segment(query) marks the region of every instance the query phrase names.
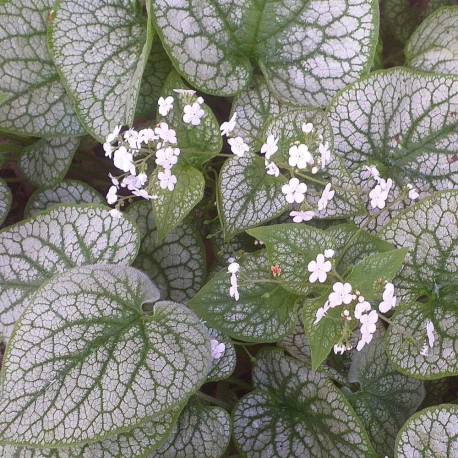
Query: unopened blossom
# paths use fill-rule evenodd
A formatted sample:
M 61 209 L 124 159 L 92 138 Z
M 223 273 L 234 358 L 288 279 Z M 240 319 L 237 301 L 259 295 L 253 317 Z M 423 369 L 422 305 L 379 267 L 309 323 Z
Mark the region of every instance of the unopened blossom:
M 229 261 L 230 261 L 228 268 L 228 272 L 231 274 L 230 281 L 231 287 L 230 285 L 229 293 L 230 297 L 234 298 L 237 302 L 239 299 L 238 284 L 237 273 L 238 273 L 240 269 L 240 265 L 231 258 Z
M 135 174 L 135 167 L 133 161 L 133 157 L 132 153 L 128 151 L 126 147 L 122 146 L 117 149 L 114 153 L 113 161 L 115 166 L 119 169 L 125 172 L 130 172 L 131 174 Z
M 419 198 L 419 194 L 417 190 L 415 189 L 411 183 L 409 183 L 408 185 L 407 183 L 408 190 L 409 188 L 408 195 L 409 199 L 413 201 L 417 200 Z
M 323 168 L 323 169 L 330 163 L 331 159 L 331 151 L 330 151 L 328 142 L 323 143 L 325 144 L 321 143 L 319 145 L 319 150 L 321 162 L 321 168 Z
M 305 198 L 305 193 L 307 190 L 307 184 L 300 182 L 296 177 L 289 179 L 289 183 L 282 186 L 282 192 L 285 196 L 287 203 L 302 203 Z
M 118 198 L 117 191 L 117 187 L 115 186 L 111 186 L 106 196 L 107 202 L 110 206 L 111 205 L 117 202 Z
M 268 175 L 277 177 L 280 175 L 280 171 L 277 165 L 273 162 L 271 162 L 265 161 L 266 167 L 266 172 Z
M 210 339 L 211 351 L 211 355 L 212 359 L 216 360 L 220 359 L 223 355 L 225 351 L 225 344 L 221 342 L 221 343 L 217 341 L 219 340 L 214 339 Z
M 281 275 L 282 271 L 281 267 L 278 265 L 273 265 L 275 266 L 271 266 L 271 272 L 273 277 L 279 277 Z
M 366 344 L 370 343 L 376 330 L 376 323 L 378 320 L 378 316 L 377 311 L 373 310 L 367 314 L 363 314 L 360 319 L 361 325 L 360 331 L 361 333 L 361 338 L 357 345 L 357 351 L 361 351 L 361 350 Z
M 347 309 L 345 309 L 342 314 L 342 318 L 343 316 L 346 320 L 351 321 L 351 315 L 349 310 Z
M 159 114 L 163 116 L 167 116 L 170 111 L 173 107 L 174 99 L 172 96 L 169 96 L 165 98 L 164 97 L 160 97 L 158 101 L 158 110 Z
M 324 256 L 329 259 L 334 257 L 335 251 L 332 249 L 326 249 L 324 252 Z
M 175 175 L 172 175 L 170 170 L 167 169 L 162 172 L 159 172 L 158 175 L 159 181 L 159 185 L 161 189 L 168 189 L 169 191 L 173 191 L 177 182 L 177 179 Z
M 347 283 L 336 282 L 333 286 L 333 292 L 331 292 L 328 299 L 331 307 L 335 307 L 343 304 L 347 305 L 351 303 L 353 299 L 352 294 L 352 288 L 351 284 Z
M 229 121 L 225 122 L 222 123 L 220 127 L 221 135 L 224 136 L 228 136 L 234 129 L 236 125 L 237 116 L 237 112 L 235 112 L 232 116 Z
M 313 219 L 315 215 L 315 211 L 291 211 L 289 215 L 293 218 L 293 222 L 298 223 L 309 221 Z
M 245 153 L 249 151 L 249 147 L 244 141 L 242 137 L 238 136 L 237 137 L 231 138 L 228 140 L 228 144 L 230 145 L 232 153 L 239 157 L 243 157 Z
M 326 260 L 323 254 L 318 254 L 315 260 L 310 261 L 308 265 L 308 271 L 311 272 L 309 279 L 310 283 L 314 283 L 318 280 L 321 284 L 325 282 L 327 278 L 327 273 L 331 271 L 332 267 L 331 262 Z
M 379 305 L 379 311 L 382 313 L 386 313 L 395 307 L 396 303 L 396 297 L 394 293 L 394 285 L 391 283 L 386 283 L 383 294 L 383 299 L 382 301 Z
M 164 122 L 161 122 L 154 130 L 155 134 L 159 136 L 159 138 L 166 142 L 170 144 L 176 144 L 177 142 L 176 133 L 174 129 L 169 128 L 168 124 Z
M 342 344 L 336 344 L 335 346 L 334 344 L 333 350 L 335 354 L 343 354 L 346 350 L 346 346 Z
M 296 167 L 299 169 L 305 169 L 308 164 L 313 164 L 313 157 L 308 148 L 305 144 L 301 144 L 297 145 L 294 145 L 289 148 L 289 158 L 288 162 L 291 167 Z
M 364 300 L 363 300 L 359 302 L 358 302 L 355 307 L 354 315 L 357 320 L 360 320 L 363 315 L 371 311 L 371 307 L 370 303 Z
M 179 148 L 167 147 L 160 149 L 156 151 L 156 156 L 155 163 L 161 166 L 165 169 L 171 169 L 177 162 L 180 152 Z
M 333 198 L 335 194 L 335 191 L 331 189 L 331 183 L 328 183 L 325 187 L 320 198 L 318 202 L 318 210 L 321 211 L 326 209 L 328 204 Z
M 201 122 L 201 120 L 205 113 L 201 106 L 198 102 L 195 102 L 191 105 L 186 105 L 183 110 L 183 121 L 188 124 L 195 126 L 199 125 Z
M 388 195 L 393 183 L 391 179 L 384 180 L 382 177 L 377 179 L 378 184 L 370 191 L 369 196 L 371 200 L 371 205 L 373 209 L 377 208 L 381 209 L 385 208 L 386 202 Z
M 302 131 L 306 134 L 308 134 L 312 132 L 314 127 L 312 123 L 303 123 L 302 126 Z
M 278 145 L 277 147 L 278 141 L 279 139 L 270 134 L 267 138 L 266 142 L 262 145 L 261 150 L 261 154 L 265 154 L 265 157 L 268 161 L 278 150 Z

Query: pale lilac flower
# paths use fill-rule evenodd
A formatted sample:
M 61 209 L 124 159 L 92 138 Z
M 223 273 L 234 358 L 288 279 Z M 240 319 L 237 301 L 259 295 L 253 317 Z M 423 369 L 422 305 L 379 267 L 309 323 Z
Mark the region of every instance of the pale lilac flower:
M 277 144 L 279 139 L 270 134 L 267 139 L 265 143 L 262 145 L 261 150 L 261 154 L 265 154 L 265 158 L 268 160 L 278 151 L 278 147 Z
M 236 111 L 232 116 L 229 121 L 225 122 L 222 123 L 220 127 L 221 135 L 224 136 L 228 136 L 234 129 L 236 125 L 237 113 Z
M 168 189 L 169 191 L 173 191 L 177 182 L 177 180 L 176 176 L 171 174 L 170 170 L 167 169 L 163 171 L 165 172 L 159 172 L 158 175 L 159 181 L 159 185 L 161 189 Z
M 274 162 L 270 162 L 266 161 L 266 172 L 268 175 L 277 177 L 280 175 L 280 171 L 278 167 Z
M 308 134 L 312 132 L 314 127 L 312 123 L 303 123 L 302 126 L 302 132 L 305 132 L 303 133 Z
M 242 137 L 238 136 L 234 138 L 230 138 L 228 141 L 229 146 L 230 145 L 232 153 L 239 157 L 243 157 L 245 153 L 249 151 L 249 147 L 244 141 Z
M 328 183 L 325 187 L 320 198 L 318 202 L 318 210 L 321 211 L 326 209 L 328 204 L 333 198 L 335 194 L 335 191 L 331 189 L 331 183 Z
M 364 314 L 371 311 L 371 307 L 370 303 L 364 300 L 362 301 L 357 303 L 356 307 L 355 308 L 354 315 L 356 319 L 360 320 L 363 315 Z
M 298 145 L 294 145 L 289 148 L 289 158 L 288 162 L 291 167 L 296 167 L 299 169 L 305 169 L 308 164 L 313 164 L 314 160 L 312 155 L 309 151 L 307 146 L 304 144 L 300 144 Z
M 186 105 L 183 110 L 183 121 L 188 124 L 195 126 L 199 125 L 203 116 L 205 115 L 205 111 L 203 110 L 198 102 L 195 102 L 191 105 Z
M 118 199 L 117 190 L 116 186 L 111 186 L 106 196 L 107 202 L 110 206 L 111 205 L 117 202 Z
M 154 130 L 155 134 L 159 136 L 162 140 L 170 144 L 176 144 L 177 142 L 176 133 L 174 129 L 169 128 L 168 124 L 164 122 L 161 122 Z
M 135 167 L 133 161 L 133 155 L 123 145 L 114 152 L 114 156 L 113 161 L 115 166 L 119 169 L 125 172 L 130 172 L 131 174 L 135 174 Z
M 347 283 L 336 282 L 333 286 L 333 292 L 329 296 L 329 302 L 331 307 L 335 307 L 344 304 L 349 305 L 352 301 L 352 288 L 351 284 Z
M 169 112 L 173 109 L 174 98 L 171 96 L 165 97 L 167 98 L 160 97 L 158 101 L 158 107 L 159 114 L 163 116 L 167 116 Z
M 291 211 L 289 215 L 293 218 L 293 222 L 298 223 L 309 221 L 313 219 L 315 215 L 315 211 Z
M 165 169 L 171 169 L 177 162 L 180 152 L 179 148 L 167 147 L 160 149 L 156 151 L 156 156 L 155 163 L 161 166 Z
M 307 190 L 307 186 L 305 183 L 301 183 L 297 178 L 290 178 L 289 183 L 282 186 L 282 192 L 285 196 L 287 203 L 302 203 L 305 198 L 305 193 Z
M 310 261 L 308 265 L 308 271 L 311 272 L 309 279 L 310 283 L 314 283 L 318 280 L 321 284 L 325 282 L 327 278 L 327 273 L 332 270 L 332 266 L 330 261 L 326 261 L 323 254 L 318 254 L 315 260 Z
M 211 353 L 212 359 L 216 360 L 220 359 L 223 355 L 225 351 L 225 344 L 221 342 L 222 343 L 218 342 L 215 338 L 210 340 L 211 349 Z

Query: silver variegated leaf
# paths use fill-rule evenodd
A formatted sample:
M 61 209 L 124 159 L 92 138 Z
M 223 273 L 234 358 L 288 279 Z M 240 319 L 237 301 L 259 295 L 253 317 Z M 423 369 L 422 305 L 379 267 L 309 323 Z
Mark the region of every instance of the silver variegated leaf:
M 0 104 L 0 129 L 24 135 L 39 136 L 56 136 L 63 135 L 70 136 L 83 135 L 84 131 L 81 127 L 70 100 L 60 80 L 48 50 L 47 37 L 47 22 L 52 13 L 55 0 L 7 0 L 0 3 L 0 89 L 4 94 Z
M 156 283 L 161 292 L 161 297 L 179 302 L 186 302 L 193 297 L 203 284 L 206 276 L 206 268 L 205 249 L 201 237 L 191 224 L 185 223 L 180 225 L 167 235 L 163 241 L 159 241 L 153 211 L 149 202 L 136 202 L 128 208 L 127 215 L 138 227 L 141 238 L 140 250 L 133 265 L 147 273 L 152 280 Z
M 26 148 L 21 156 L 19 164 L 20 170 L 33 185 L 40 187 L 52 186 L 63 180 L 71 164 L 74 155 L 80 143 L 78 138 L 64 137 L 58 137 L 49 139 L 41 139 Z
M 10 209 L 12 201 L 12 194 L 8 186 L 4 180 L 0 178 L 0 225 L 2 225 L 6 218 Z
M 131 222 L 124 218 L 115 218 L 110 215 L 108 208 L 94 205 L 74 205 L 55 208 L 0 231 L 0 336 L 7 339 L 11 334 L 13 325 L 28 305 L 30 295 L 57 273 L 63 272 L 76 266 L 97 263 L 128 264 L 133 261 L 137 253 L 139 242 L 137 230 Z
M 3 362 L 0 431 L 0 441 L 4 443 L 49 447 L 78 445 L 90 441 L 99 441 L 113 436 L 135 426 L 140 426 L 151 417 L 156 418 L 180 408 L 206 379 L 210 363 L 210 346 L 207 329 L 187 307 L 173 302 L 159 300 L 160 292 L 145 274 L 130 266 L 100 265 L 78 267 L 53 278 L 26 301 L 29 305 L 16 326 Z
M 65 180 L 54 186 L 43 188 L 36 191 L 31 195 L 25 209 L 25 216 L 34 216 L 43 211 L 55 206 L 66 204 L 102 204 L 105 200 L 100 193 L 86 183 L 76 180 Z
M 51 45 L 53 59 L 65 84 L 76 103 L 80 119 L 90 133 L 101 141 L 118 125 L 130 125 L 133 120 L 144 69 L 150 52 L 152 41 L 152 28 L 149 18 L 145 19 L 143 12 L 139 5 L 129 0 L 60 0 L 51 25 Z M 146 2 L 148 11 L 150 3 Z
M 290 458 L 315 457 L 373 457 L 375 454 L 361 422 L 344 396 L 324 375 L 310 370 L 300 362 L 286 355 L 278 348 L 257 353 L 253 376 L 255 390 L 241 399 L 233 412 L 235 442 L 244 455 L 249 458 L 278 457 Z

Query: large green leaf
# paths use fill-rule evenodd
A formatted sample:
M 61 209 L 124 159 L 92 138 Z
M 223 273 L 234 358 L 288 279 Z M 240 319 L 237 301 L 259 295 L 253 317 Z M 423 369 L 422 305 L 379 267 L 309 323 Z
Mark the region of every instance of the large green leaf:
M 408 417 L 414 413 L 421 403 L 425 394 L 423 383 L 400 374 L 394 370 L 390 364 L 384 348 L 382 335 L 374 339 L 359 352 L 354 352 L 348 378 L 350 383 L 359 383 L 359 390 L 349 395 L 349 399 L 355 410 L 362 420 L 376 449 L 380 456 L 393 456 L 394 445 L 397 433 Z
M 179 302 L 185 302 L 193 297 L 203 284 L 206 274 L 206 268 L 205 249 L 201 238 L 197 231 L 189 224 L 182 224 L 169 233 L 161 243 L 158 239 L 157 230 L 154 216 L 150 203 L 144 201 L 135 203 L 129 207 L 127 215 L 138 227 L 141 237 L 141 243 L 139 253 L 133 265 L 147 273 L 160 289 L 162 297 Z
M 377 39 L 378 25 L 378 13 L 377 2 L 369 0 L 301 0 L 293 3 L 268 0 L 260 2 L 252 0 L 244 2 L 207 0 L 196 3 L 188 0 L 179 3 L 169 0 L 153 0 L 153 8 L 158 32 L 176 67 L 193 85 L 206 92 L 219 95 L 232 95 L 244 89 L 249 82 L 255 63 L 260 67 L 272 89 L 282 98 L 299 104 L 321 106 L 325 105 L 336 92 L 357 79 L 371 67 Z
M 302 458 L 307 456 L 320 457 L 371 457 L 376 456 L 361 422 L 344 396 L 324 375 L 310 370 L 298 361 L 287 356 L 279 348 L 258 353 L 253 373 L 253 382 L 256 389 L 240 400 L 233 414 L 235 440 L 242 453 L 249 458 L 274 457 Z
M 102 195 L 90 186 L 83 182 L 75 180 L 65 180 L 54 186 L 36 190 L 30 197 L 25 208 L 25 216 L 33 216 L 53 206 L 64 204 L 82 204 L 87 203 L 102 204 L 105 200 Z
M 210 366 L 210 347 L 207 329 L 187 307 L 171 302 L 159 300 L 160 292 L 146 275 L 132 267 L 112 265 L 95 265 L 78 267 L 53 278 L 27 301 L 30 306 L 23 314 L 17 324 L 7 349 L 2 370 L 2 386 L 0 430 L 0 442 L 21 445 L 56 446 L 75 445 L 112 436 L 134 426 L 141 425 L 151 417 L 158 417 L 179 408 L 205 380 Z
M 161 189 L 158 178 L 159 168 L 155 171 L 150 179 L 149 191 L 151 195 L 158 196 L 151 201 L 157 229 L 157 236 L 159 240 L 163 240 L 172 230 L 179 226 L 192 210 L 203 198 L 205 185 L 205 180 L 201 172 L 194 167 L 189 165 L 177 165 L 172 169 L 172 174 L 176 176 L 177 182 L 173 191 Z
M 144 69 L 151 49 L 153 31 L 149 19 L 145 20 L 142 10 L 137 3 L 129 0 L 59 0 L 50 31 L 52 53 L 54 61 L 64 82 L 75 102 L 80 119 L 90 133 L 101 141 L 118 125 L 130 125 L 133 120 Z M 148 11 L 150 3 L 146 2 Z
M 407 44 L 405 52 L 406 58 L 409 66 L 421 70 L 438 73 L 453 74 L 458 75 L 458 6 L 439 8 L 435 13 L 431 14 L 416 30 Z
M 4 222 L 10 209 L 12 200 L 12 194 L 8 186 L 4 180 L 0 178 L 0 226 Z
M 283 177 L 276 178 L 266 174 L 264 163 L 263 159 L 251 153 L 247 153 L 243 158 L 236 157 L 230 158 L 223 164 L 220 172 L 218 186 L 218 203 L 219 213 L 224 232 L 224 237 L 228 240 L 238 233 L 250 228 L 255 227 L 278 216 L 287 210 L 289 206 L 281 190 L 285 180 Z
M 191 398 L 188 404 L 182 412 L 174 431 L 165 444 L 149 457 L 151 458 L 220 458 L 223 454 L 229 443 L 231 432 L 231 423 L 229 414 L 223 409 L 219 407 L 209 406 L 202 403 L 197 399 Z
M 231 337 L 245 341 L 260 342 L 272 342 L 280 339 L 289 333 L 296 321 L 297 296 L 287 291 L 276 283 L 260 282 L 260 280 L 270 280 L 272 277 L 268 260 L 264 251 L 246 255 L 240 260 L 239 289 L 240 297 L 239 302 L 229 296 L 230 276 L 226 269 L 214 275 L 189 303 L 190 307 L 210 326 L 215 328 Z
M 0 8 L 0 91 L 6 94 L 6 100 L 0 102 L 0 129 L 16 133 L 35 136 L 81 135 L 85 132 L 80 125 L 70 101 L 59 79 L 47 46 L 47 22 L 55 1 L 49 0 L 32 1 L 28 0 L 1 1 Z
M 0 231 L 0 334 L 4 339 L 9 337 L 15 322 L 28 305 L 28 296 L 57 273 L 65 271 L 75 266 L 100 263 L 127 264 L 133 261 L 137 253 L 139 242 L 137 230 L 126 218 L 112 218 L 107 207 L 91 205 L 59 206 L 58 207 Z
M 394 317 L 394 325 L 390 326 L 387 338 L 387 347 L 391 361 L 400 370 L 415 377 L 427 379 L 458 374 L 458 361 L 454 357 L 458 344 L 458 298 L 448 295 L 450 288 L 456 287 L 458 265 L 458 191 L 449 191 L 435 194 L 403 212 L 386 226 L 380 235 L 387 241 L 410 250 L 404 265 L 395 282 L 399 297 L 406 302 L 405 306 L 398 310 Z M 426 356 L 420 354 L 423 344 L 426 340 L 426 323 L 429 319 L 434 325 L 436 341 Z
M 454 404 L 443 404 L 425 409 L 412 416 L 405 424 L 398 434 L 396 444 L 396 458 L 415 457 L 453 457 L 458 455 L 458 406 Z
M 22 172 L 31 183 L 38 187 L 52 186 L 63 180 L 71 164 L 74 155 L 79 145 L 79 138 L 57 137 L 59 138 L 43 139 L 39 140 L 28 147 L 21 156 L 19 166 Z

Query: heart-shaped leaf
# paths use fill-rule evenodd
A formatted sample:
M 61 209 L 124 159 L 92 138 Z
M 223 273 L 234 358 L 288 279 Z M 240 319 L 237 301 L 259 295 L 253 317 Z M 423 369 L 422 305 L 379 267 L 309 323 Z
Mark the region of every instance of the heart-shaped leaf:
M 79 145 L 79 138 L 58 137 L 50 139 L 41 139 L 34 143 L 25 150 L 20 159 L 19 166 L 22 172 L 31 183 L 38 187 L 52 186 L 63 180 L 71 164 L 74 155 Z
M 0 91 L 5 92 L 6 98 L 0 102 L 0 129 L 24 135 L 39 136 L 54 136 L 58 135 L 75 136 L 84 134 L 71 103 L 58 76 L 47 47 L 47 23 L 55 3 L 55 0 L 44 0 L 31 2 L 30 0 L 10 0 L 0 3 Z
M 65 84 L 75 101 L 81 121 L 92 135 L 101 141 L 118 125 L 130 125 L 133 120 L 143 73 L 151 48 L 153 32 L 149 17 L 146 21 L 143 12 L 137 3 L 126 0 L 97 0 L 89 2 L 85 0 L 59 0 L 51 26 L 51 44 L 53 59 Z M 150 1 L 145 3 L 148 11 Z
M 95 265 L 78 267 L 53 278 L 27 301 L 30 306 L 23 314 L 18 322 L 5 355 L 2 377 L 0 440 L 4 443 L 23 445 L 56 446 L 75 445 L 112 436 L 134 426 L 141 425 L 151 417 L 157 417 L 179 408 L 206 379 L 210 362 L 210 347 L 207 329 L 187 307 L 172 302 L 158 301 L 160 292 L 146 275 L 132 267 L 112 265 Z
M 204 0 L 196 4 L 189 0 L 178 3 L 168 0 L 153 0 L 153 8 L 158 32 L 176 67 L 194 86 L 206 92 L 221 95 L 233 95 L 245 88 L 250 80 L 254 64 L 259 65 L 269 84 L 281 98 L 304 105 L 324 106 L 336 92 L 357 79 L 371 67 L 377 39 L 378 23 L 377 3 L 369 0 L 336 0 L 314 1 L 301 0 L 291 4 L 268 0 L 261 3 L 251 0 L 242 3 Z
M 126 219 L 112 217 L 106 207 L 90 205 L 80 205 L 76 206 L 61 206 L 40 214 L 35 217 L 4 229 L 0 233 L 0 335 L 4 338 L 9 338 L 13 325 L 27 306 L 29 295 L 51 278 L 54 274 L 68 270 L 76 266 L 97 263 L 127 264 L 132 262 L 137 254 L 139 239 L 136 227 Z
M 0 178 L 0 226 L 4 222 L 10 209 L 12 201 L 12 194 L 9 188 L 4 180 Z
M 417 378 L 430 379 L 458 374 L 458 361 L 454 356 L 458 343 L 458 297 L 447 294 L 456 284 L 456 277 L 458 270 L 458 191 L 449 191 L 435 194 L 403 212 L 392 220 L 384 229 L 381 235 L 387 241 L 410 250 L 404 265 L 395 282 L 400 298 L 407 304 L 394 315 L 394 324 L 390 326 L 387 338 L 387 347 L 391 361 L 399 370 Z M 427 341 L 426 324 L 429 319 L 434 325 L 435 343 L 426 355 L 421 354 L 423 344 Z
M 349 399 L 355 410 L 362 420 L 376 449 L 380 456 L 393 456 L 394 445 L 397 433 L 408 417 L 414 413 L 421 403 L 425 394 L 423 383 L 400 374 L 394 370 L 390 364 L 383 345 L 383 336 L 379 336 L 374 339 L 359 352 L 354 352 L 348 377 L 350 383 L 359 383 L 359 390 L 349 395 Z
M 137 202 L 129 207 L 127 214 L 130 220 L 136 224 L 140 232 L 141 242 L 139 253 L 133 265 L 146 272 L 157 285 L 161 293 L 161 297 L 179 302 L 186 302 L 193 297 L 203 284 L 206 276 L 206 268 L 205 249 L 201 238 L 197 231 L 189 224 L 182 224 L 169 233 L 161 243 L 158 239 L 156 224 L 151 205 L 147 202 Z
M 376 456 L 361 422 L 344 396 L 324 375 L 310 370 L 298 361 L 287 356 L 278 348 L 257 353 L 253 375 L 253 383 L 256 389 L 240 400 L 233 413 L 234 425 L 234 435 L 237 445 L 243 454 L 249 458 L 264 457 L 297 457 L 314 456 L 371 457 Z
M 30 197 L 25 209 L 25 215 L 30 216 L 34 216 L 43 211 L 57 205 L 66 204 L 92 204 L 100 204 L 104 203 L 104 197 L 90 186 L 83 182 L 75 180 L 65 180 L 52 187 L 43 188 L 36 191 Z
M 458 433 L 457 429 L 458 419 L 458 406 L 455 404 L 443 404 L 436 406 L 424 409 L 412 416 L 404 425 L 397 435 L 395 456 L 398 458 L 423 456 L 426 457 L 452 457 L 458 455 Z
M 203 198 L 205 185 L 205 180 L 201 172 L 195 168 L 189 165 L 177 165 L 173 169 L 172 173 L 176 176 L 177 182 L 173 191 L 161 188 L 158 177 L 159 169 L 156 169 L 149 181 L 149 193 L 158 197 L 152 200 L 152 206 L 156 224 L 157 232 L 157 237 L 161 241 L 174 229 L 179 226 L 192 210 Z
M 458 38 L 458 6 L 452 6 L 439 9 L 428 17 L 416 30 L 407 44 L 405 52 L 407 62 L 410 67 L 425 71 L 438 73 L 458 75 L 458 48 L 456 45 Z
M 241 158 L 237 157 L 229 158 L 223 165 L 220 172 L 218 186 L 218 206 L 225 239 L 229 240 L 235 235 L 245 230 L 259 225 L 272 219 L 286 211 L 290 207 L 280 189 L 286 180 L 282 177 L 276 178 L 266 174 L 264 160 L 251 152 Z
M 270 280 L 272 276 L 269 264 L 265 251 L 245 255 L 240 261 L 240 276 L 239 287 L 240 299 L 237 301 L 229 296 L 230 276 L 226 269 L 214 275 L 189 303 L 190 307 L 210 326 L 229 336 L 243 341 L 260 342 L 272 342 L 280 339 L 289 333 L 296 321 L 296 308 L 297 296 L 287 291 L 278 284 L 269 282 L 262 282 L 262 280 Z
M 210 458 L 220 458 L 229 444 L 231 433 L 231 423 L 229 414 L 223 409 L 219 407 L 209 406 L 202 403 L 197 398 L 192 398 L 181 414 L 174 432 L 164 445 L 149 457 L 152 458 L 202 458 L 206 457 Z
M 231 375 L 235 369 L 237 360 L 235 348 L 230 338 L 224 335 L 216 329 L 209 328 L 209 333 L 210 339 L 213 339 L 220 343 L 224 344 L 224 351 L 220 357 L 212 360 L 211 368 L 207 378 L 207 382 L 223 380 Z

